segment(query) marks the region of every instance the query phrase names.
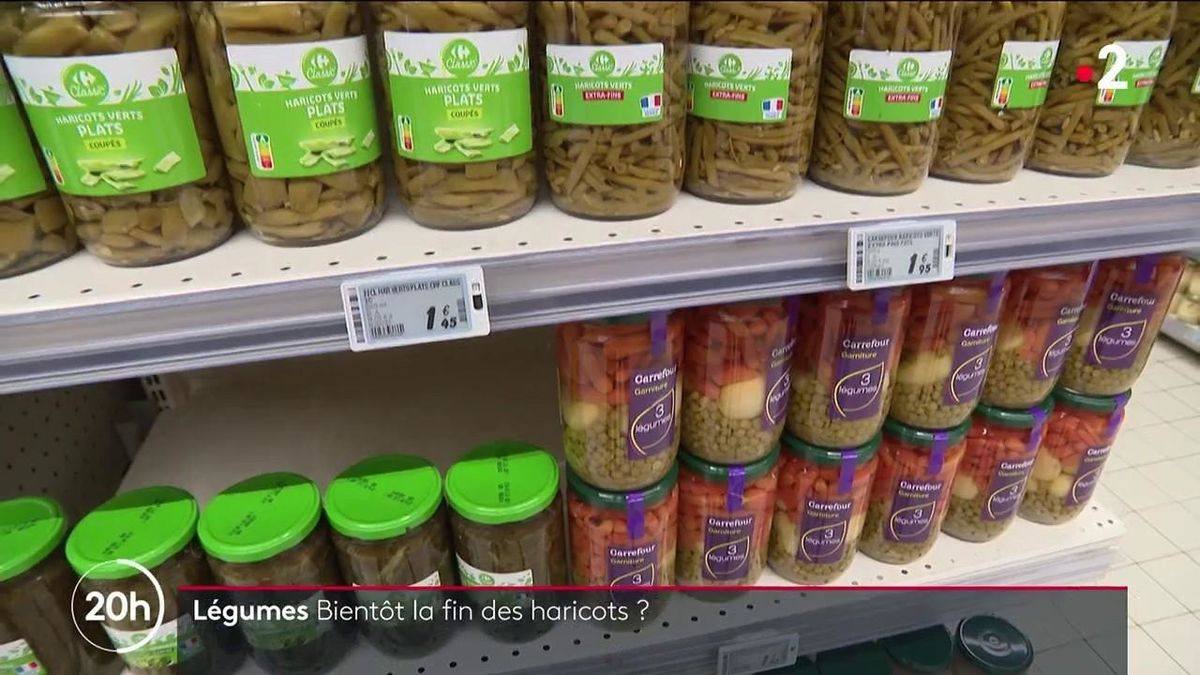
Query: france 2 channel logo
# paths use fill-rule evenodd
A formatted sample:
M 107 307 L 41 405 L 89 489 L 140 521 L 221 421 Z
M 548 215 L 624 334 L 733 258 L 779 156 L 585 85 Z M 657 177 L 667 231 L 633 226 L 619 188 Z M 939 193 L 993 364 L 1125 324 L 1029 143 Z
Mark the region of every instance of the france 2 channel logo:
M 662 93 L 654 93 L 640 98 L 640 105 L 642 112 L 643 118 L 655 118 L 661 116 L 662 102 Z
M 766 99 L 762 101 L 762 116 L 764 120 L 778 120 L 783 118 L 785 105 L 784 99 L 780 98 L 774 98 L 770 99 Z

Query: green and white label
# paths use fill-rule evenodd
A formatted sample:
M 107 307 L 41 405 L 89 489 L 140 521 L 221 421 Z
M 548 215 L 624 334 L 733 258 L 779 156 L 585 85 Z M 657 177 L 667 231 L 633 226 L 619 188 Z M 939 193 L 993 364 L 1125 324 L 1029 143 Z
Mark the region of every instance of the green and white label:
M 81 196 L 114 196 L 159 190 L 198 181 L 206 173 L 176 53 L 172 48 L 122 54 L 79 57 L 4 57 L 52 177 L 61 192 Z
M 268 45 L 228 45 L 227 49 L 239 116 L 243 127 L 251 174 L 256 176 L 274 178 L 310 177 L 356 168 L 376 160 L 380 156 L 373 91 L 365 36 L 307 43 Z
M 1100 58 L 1106 59 L 1105 68 L 1098 85 L 1096 104 L 1105 107 L 1130 107 L 1144 105 L 1149 100 L 1168 45 L 1168 39 L 1147 41 L 1116 41 L 1102 48 Z
M 456 555 L 460 578 L 464 586 L 511 586 L 515 587 L 532 586 L 534 581 L 532 570 L 528 569 L 515 572 L 491 572 L 473 566 L 465 561 L 461 557 Z
M 843 112 L 845 118 L 858 121 L 892 123 L 924 123 L 940 118 L 944 105 L 944 97 L 952 54 L 951 50 L 918 52 L 880 51 L 855 49 L 850 51 Z
M 195 643 L 192 647 L 198 650 L 202 648 L 189 615 L 183 615 L 175 620 L 163 623 L 150 643 L 133 651 L 122 653 L 122 657 L 126 663 L 134 667 L 147 669 L 174 666 L 191 655 L 185 646 L 184 654 L 180 653 L 180 644 L 181 630 L 187 644 Z M 104 625 L 104 629 L 116 650 L 126 649 L 141 642 L 150 634 L 151 630 L 128 631 Z
M 41 167 L 30 140 L 14 95 L 4 73 L 0 69 L 0 138 L 5 139 L 0 149 L 0 203 L 43 191 L 46 186 Z
M 652 44 L 593 47 L 595 46 L 546 45 L 548 110 L 551 119 L 557 122 L 580 125 L 633 125 L 661 121 L 664 114 L 664 50 L 661 42 Z
M 40 661 L 30 645 L 23 639 L 18 640 L 0 645 L 0 675 L 51 675 Z
M 702 118 L 741 123 L 777 123 L 786 121 L 790 82 L 792 51 L 788 49 L 747 49 L 691 44 L 689 48 L 687 109 L 690 114 Z
M 318 619 L 318 607 L 324 596 L 323 592 L 318 591 L 296 605 L 297 609 L 293 619 L 286 618 L 282 615 L 277 619 L 264 619 L 242 620 L 240 624 L 247 641 L 253 648 L 272 651 L 308 644 L 315 641 L 332 628 L 332 621 Z M 303 605 L 303 612 L 298 608 Z
M 1045 101 L 1059 43 L 1059 41 L 1006 41 L 1003 46 L 992 91 L 991 107 L 997 109 L 1028 109 L 1040 107 Z
M 532 151 L 532 125 L 527 30 L 523 29 L 468 33 L 424 33 L 384 32 L 396 148 L 400 156 L 426 162 L 449 163 L 484 162 L 522 155 Z

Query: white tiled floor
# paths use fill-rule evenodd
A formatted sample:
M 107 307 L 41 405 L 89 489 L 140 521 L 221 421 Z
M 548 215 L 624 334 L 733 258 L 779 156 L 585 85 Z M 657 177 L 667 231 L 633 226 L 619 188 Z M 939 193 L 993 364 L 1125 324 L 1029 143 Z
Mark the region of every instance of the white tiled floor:
M 1129 672 L 1133 675 L 1200 675 L 1200 358 L 1165 337 L 1159 340 L 1148 365 L 1135 387 L 1125 423 L 1103 476 L 1097 498 L 1121 515 L 1128 531 L 1121 547 L 1121 559 L 1103 582 L 1107 585 L 1129 586 Z M 1101 641 L 1087 641 L 1103 660 L 1105 652 Z M 1055 649 L 1054 658 L 1080 657 L 1063 651 L 1071 645 Z

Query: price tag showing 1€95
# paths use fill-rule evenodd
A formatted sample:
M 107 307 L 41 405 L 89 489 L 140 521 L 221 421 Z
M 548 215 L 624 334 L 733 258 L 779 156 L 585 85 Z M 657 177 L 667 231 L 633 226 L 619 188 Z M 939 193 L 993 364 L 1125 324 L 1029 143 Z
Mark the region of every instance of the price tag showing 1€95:
M 852 291 L 953 279 L 956 248 L 956 221 L 952 219 L 884 223 L 848 228 L 847 285 Z
M 360 351 L 486 335 L 491 331 L 482 268 L 476 265 L 459 267 L 403 271 L 342 282 L 341 290 L 351 350 Z

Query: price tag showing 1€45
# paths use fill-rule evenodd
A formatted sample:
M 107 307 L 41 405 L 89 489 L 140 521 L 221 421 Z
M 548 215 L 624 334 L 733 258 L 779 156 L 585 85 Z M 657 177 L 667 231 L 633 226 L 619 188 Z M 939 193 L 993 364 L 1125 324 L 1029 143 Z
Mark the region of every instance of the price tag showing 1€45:
M 403 271 L 342 282 L 341 290 L 351 350 L 360 351 L 486 335 L 491 332 L 482 267 L 474 266 Z
M 946 280 L 953 278 L 956 249 L 956 221 L 951 219 L 883 223 L 848 228 L 847 285 L 852 291 Z

